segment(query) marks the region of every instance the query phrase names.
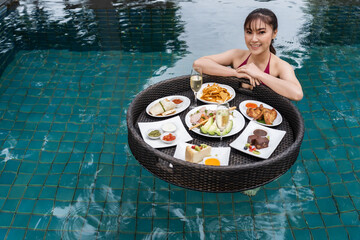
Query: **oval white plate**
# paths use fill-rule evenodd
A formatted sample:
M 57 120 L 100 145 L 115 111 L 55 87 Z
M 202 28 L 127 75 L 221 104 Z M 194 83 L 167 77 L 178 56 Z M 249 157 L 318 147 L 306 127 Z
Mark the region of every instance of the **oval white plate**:
M 208 83 L 204 83 L 200 89 L 197 95 L 197 99 L 202 102 L 212 104 L 217 103 L 215 102 L 207 101 L 199 98 L 202 96 L 202 90 L 209 85 L 211 85 L 215 84 L 214 82 L 210 82 Z M 230 86 L 222 84 L 215 83 L 217 84 L 221 87 L 224 88 L 230 93 L 231 97 L 230 99 L 225 102 L 229 102 L 234 98 L 236 94 L 234 89 Z
M 269 105 L 259 101 L 253 100 L 245 100 L 239 104 L 239 109 L 240 111 L 247 119 L 252 120 L 253 120 L 253 118 L 248 116 L 246 112 L 247 109 L 246 104 L 250 102 L 253 103 L 257 104 L 257 106 L 260 106 L 260 104 L 263 104 L 263 107 L 271 109 L 273 109 L 273 107 Z M 257 123 L 264 126 L 276 126 L 280 124 L 281 124 L 282 120 L 283 120 L 281 114 L 275 109 L 277 113 L 277 116 L 272 125 L 268 124 L 267 124 L 256 121 L 256 123 Z
M 245 123 L 245 119 L 244 118 L 239 111 L 235 110 L 233 112 L 233 117 L 230 119 L 233 120 L 233 127 L 229 133 L 222 137 L 226 137 L 234 135 L 241 131 L 244 127 Z M 205 106 L 207 109 L 211 110 L 215 110 L 217 106 L 218 105 L 212 104 L 208 104 L 210 105 L 203 105 L 195 108 L 188 112 L 185 117 L 185 123 L 189 129 L 192 125 L 190 121 L 190 116 L 201 108 Z M 213 135 L 201 133 L 200 129 L 199 128 L 195 128 L 191 130 L 198 134 L 203 136 L 215 138 L 221 138 L 217 134 Z
M 171 95 L 173 96 L 169 96 L 161 98 L 160 98 L 152 102 L 147 106 L 146 111 L 147 114 L 153 117 L 162 118 L 173 116 L 180 113 L 185 110 L 190 106 L 190 99 L 185 96 L 179 95 Z M 169 99 L 170 100 L 174 98 L 179 98 L 183 100 L 183 102 L 180 107 L 175 108 L 176 111 L 172 114 L 164 116 L 155 116 L 151 114 L 150 113 L 149 111 L 152 106 L 165 98 Z

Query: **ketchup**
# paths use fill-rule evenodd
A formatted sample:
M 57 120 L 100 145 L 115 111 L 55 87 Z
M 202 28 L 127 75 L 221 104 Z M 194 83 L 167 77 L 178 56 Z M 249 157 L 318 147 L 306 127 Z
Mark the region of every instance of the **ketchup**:
M 174 99 L 172 100 L 175 104 L 179 104 L 183 102 L 181 99 Z
M 257 105 L 254 103 L 249 102 L 249 104 L 248 102 L 245 106 L 248 108 L 257 108 Z

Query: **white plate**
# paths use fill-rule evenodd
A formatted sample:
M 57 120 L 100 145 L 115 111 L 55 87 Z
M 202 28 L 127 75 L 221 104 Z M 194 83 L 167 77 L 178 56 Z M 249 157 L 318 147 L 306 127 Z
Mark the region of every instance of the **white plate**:
M 242 130 L 245 124 L 245 120 L 244 118 L 239 111 L 235 110 L 234 109 L 233 114 L 233 116 L 229 119 L 234 121 L 233 122 L 233 127 L 229 133 L 222 137 L 226 137 L 231 136 L 236 134 Z M 188 112 L 185 117 L 185 123 L 189 129 L 192 125 L 190 121 L 190 116 L 201 108 L 205 107 L 210 110 L 216 110 L 217 105 L 213 104 L 208 104 L 210 105 L 203 105 L 195 108 Z M 198 134 L 203 136 L 215 138 L 221 138 L 217 134 L 213 135 L 201 133 L 200 129 L 198 128 L 194 128 L 191 130 Z
M 271 109 L 273 109 L 273 107 L 265 103 L 259 101 L 253 100 L 245 100 L 239 104 L 239 109 L 240 111 L 247 119 L 252 120 L 253 120 L 253 118 L 248 116 L 246 112 L 247 109 L 246 104 L 250 102 L 250 103 L 254 103 L 257 104 L 258 108 L 262 103 L 263 105 L 263 107 Z M 282 120 L 283 120 L 281 114 L 275 109 L 277 113 L 277 116 L 273 122 L 273 124 L 272 125 L 259 122 L 256 122 L 259 124 L 265 126 L 276 126 L 280 124 L 281 124 Z
M 164 120 L 153 122 L 139 122 L 138 125 L 142 136 L 145 142 L 154 148 L 164 148 L 174 146 L 178 144 L 180 142 L 187 142 L 192 140 L 193 139 L 186 130 L 179 116 L 176 116 L 171 118 Z M 154 127 L 158 127 L 164 124 L 171 122 L 175 124 L 177 128 L 176 132 L 177 136 L 176 140 L 174 142 L 170 143 L 165 143 L 160 140 L 160 138 L 158 139 L 153 140 L 148 138 L 147 136 L 147 132 L 149 129 L 153 129 Z
M 241 134 L 231 143 L 230 142 L 230 147 L 232 147 L 238 150 L 253 156 L 265 159 L 269 158 L 273 152 L 277 147 L 286 133 L 286 131 L 269 128 L 268 127 L 262 126 L 253 121 L 251 121 Z M 259 149 L 257 150 L 261 153 L 258 155 L 253 153 L 249 151 L 249 149 L 245 150 L 244 148 L 246 143 L 247 143 L 248 136 L 253 135 L 253 131 L 256 129 L 261 129 L 266 131 L 267 132 L 267 136 L 269 136 L 269 143 L 267 148 Z
M 177 95 L 171 95 L 173 96 L 169 96 L 161 98 L 160 98 L 152 102 L 147 106 L 146 111 L 147 114 L 153 117 L 162 118 L 173 116 L 180 113 L 185 110 L 189 107 L 191 102 L 190 99 L 185 96 Z M 171 100 L 175 98 L 179 98 L 183 100 L 183 102 L 180 106 L 175 108 L 176 111 L 172 114 L 164 116 L 155 116 L 151 114 L 150 113 L 149 111 L 152 106 L 165 98 Z
M 201 97 L 203 93 L 203 89 L 209 85 L 211 86 L 211 85 L 215 84 L 214 82 L 210 82 L 208 83 L 204 83 L 200 89 L 197 95 L 197 99 L 202 102 L 212 104 L 217 103 L 215 102 L 207 101 L 199 98 Z M 232 87 L 227 85 L 215 83 L 217 84 L 221 87 L 224 88 L 230 93 L 231 97 L 230 99 L 225 102 L 230 102 L 235 96 L 236 95 L 235 91 Z
M 216 147 L 212 147 L 211 152 L 211 156 L 204 158 L 205 159 L 198 164 L 204 164 L 204 160 L 205 160 L 210 157 L 214 157 L 218 159 L 220 162 L 220 166 L 228 166 L 229 162 L 230 153 L 231 149 L 230 147 L 222 147 L 220 148 Z M 194 145 L 181 142 L 177 146 L 174 155 L 174 157 L 185 161 L 185 156 L 186 146 L 189 145 Z

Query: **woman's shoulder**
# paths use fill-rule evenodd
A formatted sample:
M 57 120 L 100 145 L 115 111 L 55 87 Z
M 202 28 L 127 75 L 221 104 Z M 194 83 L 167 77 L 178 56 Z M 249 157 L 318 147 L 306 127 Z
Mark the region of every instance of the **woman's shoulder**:
M 241 49 L 233 49 L 231 50 L 233 53 L 233 67 L 236 68 L 242 63 L 243 63 L 250 54 L 250 51 Z
M 293 71 L 293 69 L 291 65 L 286 61 L 282 59 L 276 55 L 272 54 L 272 58 L 271 60 L 274 65 L 276 72 L 279 74 L 284 71 Z
M 233 53 L 235 57 L 241 57 L 246 56 L 250 54 L 249 50 L 239 49 L 230 49 L 232 50 L 228 50 Z

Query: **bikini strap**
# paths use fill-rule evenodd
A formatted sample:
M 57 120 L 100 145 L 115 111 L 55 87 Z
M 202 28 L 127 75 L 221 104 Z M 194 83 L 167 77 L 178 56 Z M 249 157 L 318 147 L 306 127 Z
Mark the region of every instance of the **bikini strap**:
M 239 65 L 238 68 L 244 65 L 246 65 L 248 60 L 251 55 L 250 53 L 249 55 L 244 62 Z
M 265 73 L 270 74 L 270 66 L 271 52 L 270 55 L 269 60 L 267 66 L 264 71 Z

